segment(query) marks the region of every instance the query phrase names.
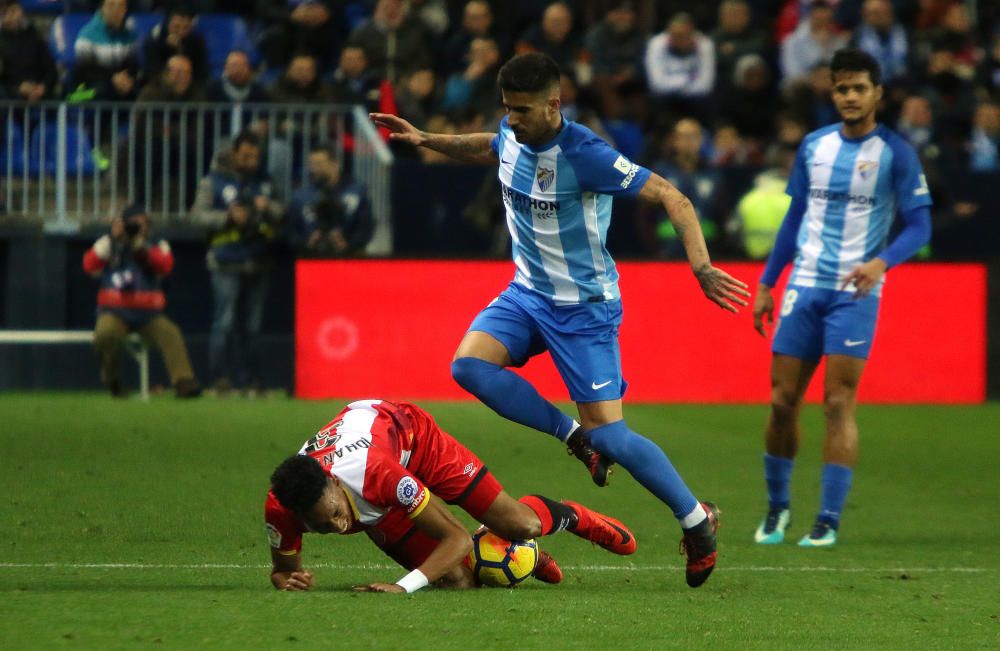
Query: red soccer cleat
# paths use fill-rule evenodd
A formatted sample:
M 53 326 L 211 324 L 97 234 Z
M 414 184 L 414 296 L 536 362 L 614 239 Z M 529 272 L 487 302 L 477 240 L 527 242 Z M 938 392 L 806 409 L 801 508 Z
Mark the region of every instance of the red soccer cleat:
M 691 529 L 684 531 L 684 535 L 680 543 L 680 553 L 687 555 L 686 574 L 686 581 L 689 587 L 695 588 L 701 586 L 708 578 L 715 566 L 717 558 L 716 532 L 719 526 L 719 510 L 715 504 L 710 502 L 705 502 L 701 504 L 707 514 L 706 520 Z
M 554 584 L 562 583 L 563 577 L 563 573 L 554 558 L 545 551 L 538 550 L 538 560 L 533 574 L 534 578 L 545 583 Z
M 572 529 L 566 529 L 576 535 L 592 542 L 615 554 L 628 555 L 635 553 L 637 545 L 634 535 L 624 524 L 615 519 L 591 510 L 583 505 L 569 501 L 561 502 L 574 509 L 578 517 L 577 525 Z
M 608 485 L 612 469 L 613 461 L 608 457 L 598 452 L 591 447 L 589 440 L 582 428 L 578 428 L 567 440 L 567 452 L 578 459 L 584 464 L 596 485 L 603 488 Z

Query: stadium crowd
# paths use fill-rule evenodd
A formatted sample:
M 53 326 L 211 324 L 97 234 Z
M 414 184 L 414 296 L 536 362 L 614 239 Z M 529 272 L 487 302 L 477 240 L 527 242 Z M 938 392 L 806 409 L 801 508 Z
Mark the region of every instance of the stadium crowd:
M 400 115 L 422 129 L 455 133 L 493 130 L 501 116 L 494 79 L 499 66 L 512 54 L 538 50 L 552 56 L 564 71 L 564 116 L 589 126 L 627 156 L 664 175 L 694 201 L 710 241 L 727 255 L 763 257 L 788 202 L 782 190 L 793 152 L 806 132 L 834 120 L 828 63 L 835 49 L 852 44 L 874 55 L 882 66 L 887 89 L 881 118 L 918 148 L 935 201 L 935 236 L 947 255 L 953 255 L 951 240 L 969 240 L 970 226 L 983 219 L 974 175 L 1000 173 L 1000 11 L 994 3 L 953 0 L 521 0 L 514 2 L 423 0 L 256 0 L 65 0 L 67 12 L 94 12 L 74 40 L 72 66 L 61 71 L 25 8 L 36 3 L 4 0 L 0 38 L 0 88 L 6 97 L 32 101 L 64 97 L 74 101 L 352 103 Z M 213 35 L 196 29 L 200 14 L 230 13 L 245 26 L 251 39 L 212 66 L 205 41 Z M 675 258 L 680 248 L 664 214 L 632 210 L 639 254 Z M 471 227 L 491 234 L 496 254 L 504 252 L 502 207 L 495 200 L 474 202 L 463 212 Z M 447 163 L 440 155 L 396 145 L 396 155 L 430 164 Z M 156 11 L 152 28 L 142 35 L 128 15 Z

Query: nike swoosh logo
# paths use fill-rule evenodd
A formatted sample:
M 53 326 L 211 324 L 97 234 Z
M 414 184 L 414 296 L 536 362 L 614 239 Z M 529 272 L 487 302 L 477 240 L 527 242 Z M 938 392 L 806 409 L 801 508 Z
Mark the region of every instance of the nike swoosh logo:
M 621 545 L 627 544 L 631 541 L 631 537 L 627 531 L 613 522 L 606 518 L 602 517 L 600 519 L 617 531 L 622 537 Z
M 511 165 L 514 163 L 511 161 L 509 161 L 505 159 L 501 158 L 501 163 L 505 165 Z
M 844 345 L 848 347 L 854 347 L 866 343 L 866 340 L 853 341 L 849 339 L 844 340 Z
M 598 390 L 612 383 L 612 381 L 607 381 L 605 382 L 600 384 L 592 383 L 592 389 L 594 390 Z

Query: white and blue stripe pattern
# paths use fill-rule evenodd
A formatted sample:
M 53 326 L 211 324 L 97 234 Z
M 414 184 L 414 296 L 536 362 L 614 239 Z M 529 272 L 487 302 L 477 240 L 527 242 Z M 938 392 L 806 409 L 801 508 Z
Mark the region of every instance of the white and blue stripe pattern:
M 648 172 L 626 160 L 586 128 L 566 120 L 562 129 L 553 141 L 538 148 L 519 144 L 504 119 L 494 143 L 500 162 L 498 174 L 512 241 L 512 250 L 516 271 L 515 282 L 541 293 L 558 305 L 619 299 L 617 269 L 605 246 L 607 231 L 611 220 L 612 194 L 637 191 L 648 176 Z M 596 184 L 605 192 L 598 192 L 584 186 Z M 581 153 L 581 144 L 590 148 Z

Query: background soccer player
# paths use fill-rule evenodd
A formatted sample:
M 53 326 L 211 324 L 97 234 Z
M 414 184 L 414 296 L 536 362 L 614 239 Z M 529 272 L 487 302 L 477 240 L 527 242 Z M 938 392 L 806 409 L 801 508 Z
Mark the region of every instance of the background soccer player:
M 787 188 L 792 201 L 759 284 L 753 308 L 755 328 L 765 336 L 764 320 L 773 321 L 774 301 L 770 293 L 785 266 L 794 258 L 795 265 L 785 293 L 772 345 L 772 407 L 766 430 L 764 464 L 770 510 L 754 536 L 759 544 L 781 543 L 790 520 L 789 484 L 799 440 L 798 416 L 803 396 L 822 355 L 827 357 L 824 398 L 826 426 L 821 508 L 811 532 L 798 543 L 806 547 L 827 547 L 835 544 L 842 508 L 850 488 L 858 451 L 858 432 L 855 418 L 856 392 L 874 337 L 884 273 L 910 257 L 930 240 L 930 197 L 915 151 L 901 137 L 876 121 L 876 110 L 883 94 L 878 64 L 870 55 L 854 49 L 838 50 L 831 63 L 833 101 L 843 121 L 808 134 L 800 147 Z M 886 247 L 890 226 L 898 210 L 905 226 L 891 244 Z
M 302 590 L 312 586 L 312 576 L 300 565 L 303 532 L 349 534 L 365 531 L 377 546 L 411 572 L 394 584 L 374 583 L 361 588 L 375 592 L 412 592 L 443 578 L 454 583 L 454 570 L 464 562 L 473 545 L 470 535 L 441 501 L 459 506 L 492 531 L 509 540 L 529 539 L 565 530 L 620 555 L 634 554 L 637 542 L 624 524 L 571 501 L 557 502 L 535 494 L 516 500 L 509 496 L 479 458 L 438 427 L 430 415 L 413 404 L 364 399 L 350 404 L 301 448 L 300 453 L 285 460 L 274 472 L 265 505 L 265 518 L 272 551 L 272 584 L 279 589 Z
M 631 162 L 586 128 L 564 118 L 560 111 L 560 71 L 552 59 L 542 54 L 526 54 L 510 59 L 497 76 L 505 113 L 498 132 L 454 136 L 424 133 L 398 117 L 372 113 L 372 120 L 391 131 L 392 138 L 472 162 L 499 163 L 498 175 L 510 230 L 516 274 L 508 288 L 476 317 L 455 353 L 451 372 L 458 383 L 502 416 L 561 439 L 587 466 L 596 484 L 605 485 L 610 462 L 620 463 L 646 488 L 669 506 L 682 527 L 688 556 L 687 581 L 692 588 L 704 583 L 715 564 L 716 508 L 698 502 L 660 447 L 630 429 L 623 420 L 622 397 L 628 384 L 623 380 L 617 336 L 622 313 L 616 266 L 605 246 L 613 195 L 630 195 L 664 208 L 682 243 L 693 271 L 707 298 L 734 313 L 749 295 L 745 284 L 712 266 L 699 222 L 689 200 L 661 177 Z M 539 395 L 533 386 L 506 367 L 520 366 L 547 349 L 578 407 L 582 427 Z

